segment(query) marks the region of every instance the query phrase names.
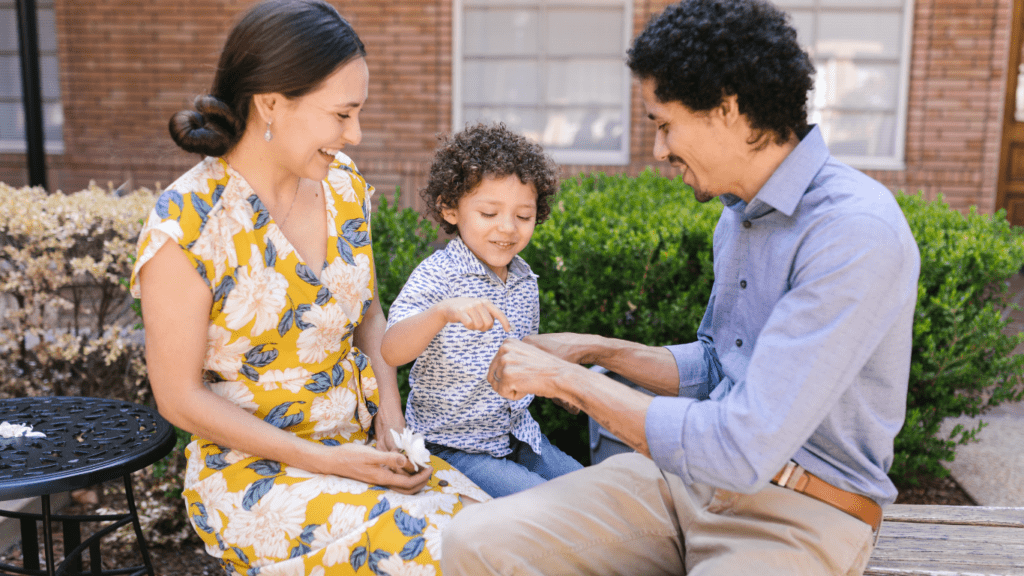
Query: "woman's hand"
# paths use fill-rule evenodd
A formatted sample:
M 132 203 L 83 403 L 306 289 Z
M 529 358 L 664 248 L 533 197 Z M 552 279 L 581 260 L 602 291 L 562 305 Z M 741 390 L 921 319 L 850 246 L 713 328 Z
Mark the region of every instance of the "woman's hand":
M 399 450 L 390 432 L 392 430 L 400 434 L 406 427 L 406 421 L 399 407 L 398 411 L 386 409 L 383 405 L 374 417 L 373 423 L 377 450 L 390 452 Z
M 458 297 L 445 300 L 436 305 L 447 323 L 459 323 L 468 329 L 480 331 L 488 331 L 493 328 L 495 321 L 499 322 L 506 332 L 511 332 L 512 327 L 505 314 L 487 299 L 464 297 Z
M 413 466 L 404 454 L 397 452 L 385 452 L 362 444 L 348 443 L 335 447 L 331 447 L 326 453 L 330 461 L 323 463 L 333 474 L 388 488 L 404 494 L 415 494 L 423 490 L 432 475 L 433 468 L 428 466 L 421 468 L 419 472 L 413 472 Z

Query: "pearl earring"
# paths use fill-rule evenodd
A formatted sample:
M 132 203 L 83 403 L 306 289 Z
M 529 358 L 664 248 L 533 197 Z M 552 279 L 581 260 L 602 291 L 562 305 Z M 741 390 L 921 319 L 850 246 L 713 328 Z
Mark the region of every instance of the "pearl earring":
M 271 122 L 268 121 L 267 126 L 267 128 L 263 136 L 265 141 L 269 142 L 272 140 L 273 136 L 271 132 Z

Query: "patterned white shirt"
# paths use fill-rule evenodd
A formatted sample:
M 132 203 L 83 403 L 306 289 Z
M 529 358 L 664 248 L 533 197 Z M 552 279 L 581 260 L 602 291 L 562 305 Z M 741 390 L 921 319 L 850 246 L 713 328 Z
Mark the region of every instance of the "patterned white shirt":
M 390 308 L 388 327 L 425 310 L 443 300 L 458 297 L 487 298 L 506 315 L 513 328 L 508 334 L 498 322 L 487 332 L 470 330 L 458 323 L 449 323 L 438 333 L 415 362 L 409 376 L 410 389 L 406 411 L 407 424 L 412 430 L 424 434 L 427 441 L 474 453 L 489 453 L 497 458 L 511 454 L 509 434 L 530 445 L 535 452 L 540 455 L 540 427 L 527 410 L 533 395 L 512 402 L 497 394 L 486 380 L 486 374 L 492 359 L 505 339 L 511 337 L 520 339 L 539 331 L 539 301 L 537 277 L 523 259 L 516 255 L 510 264 L 507 282 L 503 282 L 469 250 L 460 238 L 455 238 L 442 250 L 437 251 L 419 264 Z

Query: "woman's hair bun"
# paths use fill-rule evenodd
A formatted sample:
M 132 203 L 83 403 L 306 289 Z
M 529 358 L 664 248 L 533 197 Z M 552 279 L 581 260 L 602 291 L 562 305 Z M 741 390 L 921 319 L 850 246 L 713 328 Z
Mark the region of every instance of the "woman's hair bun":
M 245 127 L 226 103 L 211 95 L 199 95 L 194 102 L 195 110 L 183 110 L 174 114 L 169 121 L 169 131 L 172 138 L 178 146 L 186 151 L 209 156 L 222 156 L 237 142 Z

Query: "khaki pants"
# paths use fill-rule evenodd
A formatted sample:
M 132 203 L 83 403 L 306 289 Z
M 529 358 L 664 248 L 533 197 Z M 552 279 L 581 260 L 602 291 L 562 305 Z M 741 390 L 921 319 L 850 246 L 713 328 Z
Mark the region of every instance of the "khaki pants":
M 443 533 L 442 567 L 445 576 L 496 574 L 501 575 L 682 575 L 858 575 L 863 573 L 874 545 L 870 526 L 816 499 L 771 484 L 752 496 L 720 490 L 704 485 L 686 486 L 679 477 L 660 470 L 650 459 L 638 454 L 623 454 L 517 494 L 467 507 L 454 518 Z

